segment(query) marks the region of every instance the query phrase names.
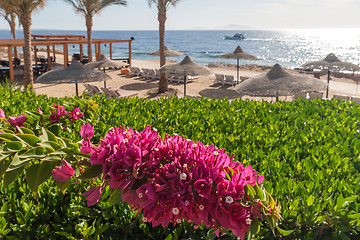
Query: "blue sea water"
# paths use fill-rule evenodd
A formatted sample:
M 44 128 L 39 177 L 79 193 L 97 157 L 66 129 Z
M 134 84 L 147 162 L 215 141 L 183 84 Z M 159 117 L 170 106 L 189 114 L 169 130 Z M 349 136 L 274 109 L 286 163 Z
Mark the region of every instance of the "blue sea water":
M 256 30 L 240 31 L 245 34 L 246 39 L 242 40 L 224 40 L 222 36 L 227 35 L 233 36 L 237 31 L 180 31 L 170 30 L 166 31 L 165 42 L 169 48 L 180 51 L 187 55 L 190 55 L 197 63 L 206 64 L 213 62 L 235 63 L 236 59 L 227 59 L 219 58 L 220 55 L 234 51 L 238 44 L 247 53 L 257 56 L 261 60 L 240 60 L 240 64 L 249 64 L 266 65 L 271 66 L 278 63 L 285 67 L 291 68 L 295 68 L 306 62 L 325 58 L 327 54 L 334 53 L 340 60 L 350 62 L 356 64 L 360 64 L 360 29 L 313 29 L 309 30 L 264 31 Z M 93 31 L 93 38 L 128 39 L 135 38 L 132 44 L 132 58 L 144 60 L 158 58 L 147 54 L 149 53 L 158 50 L 158 31 Z M 113 45 L 113 58 L 118 58 L 127 57 L 128 53 L 128 47 L 127 43 L 119 43 Z M 33 30 L 32 34 L 73 34 L 86 35 L 86 31 L 42 30 Z M 11 36 L 8 30 L 0 30 L 0 38 L 10 38 Z M 71 54 L 79 51 L 79 46 L 76 45 L 69 48 Z M 108 55 L 109 50 L 109 46 L 101 45 L 101 51 Z M 179 57 L 171 58 L 177 61 L 181 61 L 183 57 Z M 18 38 L 22 38 L 22 32 L 18 31 Z M 61 45 L 56 47 L 61 49 Z

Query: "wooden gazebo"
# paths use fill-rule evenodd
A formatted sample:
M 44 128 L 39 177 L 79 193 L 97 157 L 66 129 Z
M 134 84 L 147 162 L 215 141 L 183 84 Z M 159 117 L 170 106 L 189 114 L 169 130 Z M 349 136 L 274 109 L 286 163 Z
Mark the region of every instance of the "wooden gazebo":
M 82 60 L 83 52 L 83 45 L 86 44 L 87 46 L 87 40 L 85 36 L 79 35 L 32 35 L 31 45 L 34 49 L 34 53 L 35 65 L 37 65 L 37 47 L 42 46 L 47 46 L 47 61 L 49 71 L 51 66 L 51 60 L 50 56 L 52 51 L 53 56 L 55 58 L 56 55 L 55 50 L 55 46 L 59 45 L 63 45 L 64 65 L 65 69 L 68 65 L 68 45 L 75 45 L 79 44 L 80 48 L 80 60 Z M 0 47 L 7 47 L 8 50 L 9 68 L 10 81 L 13 82 L 14 80 L 13 62 L 12 49 L 14 47 L 24 47 L 25 45 L 24 39 L 0 39 Z M 128 40 L 108 39 L 98 39 L 94 38 L 91 43 L 95 45 L 95 58 L 98 59 L 101 54 L 101 44 L 109 44 L 110 50 L 110 59 L 112 59 L 112 43 L 128 43 L 129 53 L 128 58 L 128 62 L 131 66 L 131 44 L 133 39 Z M 50 47 L 53 47 L 51 51 Z

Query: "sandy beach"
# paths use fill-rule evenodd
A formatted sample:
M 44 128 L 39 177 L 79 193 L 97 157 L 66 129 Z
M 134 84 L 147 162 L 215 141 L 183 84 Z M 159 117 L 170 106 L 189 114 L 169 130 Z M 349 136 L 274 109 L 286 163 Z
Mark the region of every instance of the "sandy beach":
M 212 74 L 208 76 L 201 76 L 188 82 L 187 87 L 187 94 L 195 96 L 220 99 L 224 98 L 233 99 L 239 98 L 241 96 L 234 90 L 234 86 L 217 84 L 214 85 L 215 73 L 231 75 L 236 76 L 236 66 L 233 64 L 210 63 L 209 66 Z M 160 97 L 155 93 L 158 86 L 158 80 L 154 80 L 125 75 L 121 75 L 121 70 L 109 70 L 105 72 L 112 78 L 106 83 L 107 87 L 137 92 L 139 97 L 153 99 Z M 74 83 L 37 83 L 34 75 L 34 89 L 37 94 L 44 94 L 53 97 L 72 97 L 76 95 Z M 340 76 L 335 77 L 331 76 L 329 95 L 330 98 L 335 94 L 339 94 L 353 96 L 360 96 L 360 92 L 358 84 L 354 80 Z M 245 65 L 241 65 L 240 70 L 240 75 L 250 77 L 269 71 L 270 66 Z M 147 60 L 140 60 L 132 59 L 132 66 L 136 66 L 142 68 L 159 68 L 159 59 Z M 184 84 L 169 83 L 169 88 L 178 95 L 183 95 Z M 52 65 L 52 69 L 56 69 L 63 68 L 63 56 L 59 54 L 56 57 L 57 63 Z M 22 69 L 19 67 L 15 69 L 15 80 L 22 84 Z M 273 100 L 276 98 L 269 98 L 242 96 L 243 100 L 249 98 L 259 100 Z M 291 72 L 303 74 L 313 74 L 311 73 L 294 70 L 287 70 Z M 85 87 L 79 83 L 79 93 L 81 94 L 85 91 Z M 103 87 L 103 82 L 94 82 L 90 83 L 99 87 Z M 327 77 L 325 73 L 320 77 L 322 81 L 326 82 Z M 282 97 L 283 100 L 291 100 L 291 97 Z M 46 55 L 46 53 L 39 52 L 39 55 Z M 172 60 L 168 60 L 168 63 L 172 63 Z

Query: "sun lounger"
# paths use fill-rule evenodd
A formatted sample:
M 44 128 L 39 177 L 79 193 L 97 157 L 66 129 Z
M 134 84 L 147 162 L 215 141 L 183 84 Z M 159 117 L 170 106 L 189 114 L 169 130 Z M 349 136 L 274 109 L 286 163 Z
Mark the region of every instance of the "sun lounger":
M 234 77 L 231 75 L 225 75 L 225 79 L 224 84 L 230 85 L 234 86 L 237 82 L 236 78 L 235 80 Z
M 99 94 L 103 93 L 102 92 L 97 86 L 88 84 L 84 83 L 86 84 L 83 84 L 86 88 L 88 91 L 89 95 Z
M 138 94 L 137 92 L 123 91 L 125 90 L 111 89 L 112 88 L 108 89 L 110 93 L 112 96 L 112 97 L 116 98 L 120 98 L 125 97 L 129 98 L 137 96 Z
M 83 84 L 87 91 L 87 95 L 91 96 L 91 95 L 95 94 L 93 92 L 93 90 L 90 86 L 89 84 L 85 83 Z
M 323 97 L 323 92 L 319 92 L 315 91 L 313 92 L 309 92 L 309 99 L 315 99 L 319 98 L 322 99 Z
M 142 77 L 147 78 L 148 74 L 148 69 L 146 68 L 141 68 L 142 71 L 140 75 Z
M 340 100 L 350 100 L 350 96 L 345 95 L 341 95 L 335 94 L 334 93 L 333 98 Z
M 155 79 L 159 80 L 161 76 L 161 74 L 160 69 L 155 69 L 155 74 L 153 79 Z
M 351 96 L 351 101 L 354 103 L 359 104 L 360 102 L 360 97 L 356 96 Z
M 148 69 L 147 75 L 146 78 L 149 79 L 155 79 L 155 77 L 156 73 L 154 69 Z
M 109 88 L 103 88 L 102 86 L 101 90 L 107 97 L 108 98 L 112 98 L 113 97 L 110 91 L 109 92 Z
M 224 85 L 225 81 L 225 77 L 224 74 L 215 74 L 215 79 L 214 84 L 218 84 L 217 83 Z

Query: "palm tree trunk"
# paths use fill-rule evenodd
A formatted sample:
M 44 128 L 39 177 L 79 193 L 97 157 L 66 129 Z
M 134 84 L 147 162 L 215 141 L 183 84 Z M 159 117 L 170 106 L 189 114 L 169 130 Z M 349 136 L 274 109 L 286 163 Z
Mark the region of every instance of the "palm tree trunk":
M 86 18 L 87 35 L 88 41 L 87 39 L 88 43 L 88 62 L 92 62 L 92 54 L 93 56 L 92 51 L 92 25 L 93 27 L 92 17 L 87 15 Z
M 166 62 L 164 47 L 165 29 L 165 23 L 167 18 L 166 15 L 166 9 L 162 9 L 164 10 L 159 10 L 158 14 L 159 28 L 159 39 L 160 59 L 160 67 L 162 67 Z M 166 73 L 161 73 L 159 83 L 159 87 L 158 92 L 161 93 L 168 91 L 168 82 L 167 78 Z
M 13 39 L 16 39 L 16 23 L 15 18 L 16 18 L 15 14 L 12 14 L 11 17 L 11 22 L 10 26 L 12 35 L 13 35 Z M 14 47 L 14 58 L 19 58 L 17 47 Z
M 26 88 L 30 87 L 31 90 L 33 86 L 33 76 L 32 61 L 31 40 L 31 23 L 32 25 L 31 15 L 22 15 L 20 21 L 23 27 L 25 45 L 24 48 L 24 87 Z

